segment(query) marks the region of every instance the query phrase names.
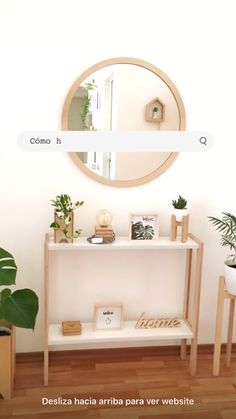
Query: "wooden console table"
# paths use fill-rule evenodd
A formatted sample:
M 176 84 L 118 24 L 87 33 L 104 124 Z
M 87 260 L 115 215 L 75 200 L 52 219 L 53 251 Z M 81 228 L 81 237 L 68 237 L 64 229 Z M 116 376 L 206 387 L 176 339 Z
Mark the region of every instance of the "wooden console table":
M 190 363 L 190 375 L 196 375 L 199 313 L 201 280 L 203 245 L 202 241 L 190 233 L 186 242 L 176 241 L 171 241 L 166 237 L 161 237 L 155 241 L 132 241 L 125 237 L 118 237 L 113 243 L 104 245 L 91 245 L 83 236 L 70 244 L 62 244 L 54 243 L 52 238 L 46 235 L 45 246 L 45 334 L 44 361 L 44 384 L 48 386 L 49 353 L 49 349 L 53 346 L 78 345 L 78 349 L 86 346 L 92 348 L 111 347 L 111 342 L 118 347 L 128 347 L 129 343 L 136 346 L 141 346 L 143 342 L 153 344 L 162 340 L 177 339 L 181 339 L 181 359 L 186 359 L 187 339 L 191 340 Z M 73 251 L 80 252 L 84 251 L 97 252 L 130 251 L 128 250 L 143 251 L 156 251 L 160 250 L 171 251 L 186 251 L 185 281 L 184 294 L 183 312 L 179 327 L 171 328 L 141 329 L 134 329 L 135 321 L 124 321 L 121 330 L 110 330 L 108 334 L 101 331 L 93 332 L 93 323 L 82 323 L 82 334 L 78 336 L 62 336 L 61 324 L 50 324 L 48 312 L 49 298 L 49 283 L 51 256 L 52 252 L 62 251 L 69 252 Z M 190 293 L 192 293 L 192 302 L 190 311 Z M 193 267 L 193 258 L 195 262 Z

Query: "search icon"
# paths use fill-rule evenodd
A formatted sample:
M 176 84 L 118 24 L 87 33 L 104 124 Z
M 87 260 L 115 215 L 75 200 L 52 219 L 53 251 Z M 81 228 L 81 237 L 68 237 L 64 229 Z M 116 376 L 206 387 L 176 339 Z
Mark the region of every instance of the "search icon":
M 206 146 L 207 144 L 207 138 L 205 137 L 200 137 L 199 142 L 204 145 Z

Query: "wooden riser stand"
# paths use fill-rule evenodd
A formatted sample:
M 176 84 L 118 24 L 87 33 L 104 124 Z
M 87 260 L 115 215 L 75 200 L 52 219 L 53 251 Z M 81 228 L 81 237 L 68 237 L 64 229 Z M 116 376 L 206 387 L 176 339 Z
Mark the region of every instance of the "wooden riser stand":
M 224 309 L 224 303 L 225 299 L 230 299 L 229 308 L 228 331 L 227 339 L 226 356 L 226 366 L 230 367 L 232 347 L 233 327 L 235 303 L 236 296 L 228 293 L 225 288 L 225 279 L 222 275 L 219 279 L 218 297 L 217 310 L 216 322 L 215 335 L 214 354 L 213 365 L 213 376 L 219 376 L 220 368 L 221 343 L 222 332 Z
M 175 241 L 177 237 L 177 228 L 180 227 L 181 227 L 181 242 L 186 242 L 188 238 L 188 233 L 189 219 L 189 215 L 184 215 L 181 222 L 176 220 L 176 216 L 172 214 L 171 219 L 170 240 L 173 241 Z

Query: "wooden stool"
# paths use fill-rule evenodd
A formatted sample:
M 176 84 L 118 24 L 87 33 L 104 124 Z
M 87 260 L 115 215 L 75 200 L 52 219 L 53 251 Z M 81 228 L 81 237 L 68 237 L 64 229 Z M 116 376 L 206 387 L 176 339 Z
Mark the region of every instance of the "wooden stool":
M 224 307 L 224 303 L 225 299 L 230 299 L 229 315 L 228 326 L 227 345 L 226 352 L 226 366 L 230 367 L 232 344 L 233 326 L 234 316 L 235 302 L 236 296 L 229 294 L 225 289 L 225 279 L 222 275 L 219 279 L 218 297 L 217 310 L 216 322 L 215 337 L 214 351 L 213 368 L 213 376 L 219 376 L 220 365 L 221 343 L 222 330 Z
M 171 219 L 170 239 L 172 241 L 176 240 L 177 234 L 177 227 L 181 226 L 181 242 L 186 242 L 188 238 L 188 231 L 189 219 L 189 215 L 187 215 L 183 216 L 182 221 L 177 221 L 175 215 L 173 215 L 172 214 Z

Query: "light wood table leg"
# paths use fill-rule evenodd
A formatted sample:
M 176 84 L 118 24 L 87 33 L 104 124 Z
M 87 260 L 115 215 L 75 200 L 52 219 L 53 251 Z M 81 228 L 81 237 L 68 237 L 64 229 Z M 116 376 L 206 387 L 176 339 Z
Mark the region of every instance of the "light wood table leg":
M 183 319 L 188 320 L 189 311 L 189 307 L 190 287 L 191 272 L 192 260 L 192 249 L 188 249 L 186 255 L 186 259 L 185 280 L 184 298 L 183 309 Z M 180 354 L 182 360 L 186 359 L 187 347 L 187 339 L 182 339 L 181 342 L 181 347 Z
M 227 346 L 226 353 L 226 366 L 229 367 L 230 367 L 231 358 L 232 346 L 233 327 L 234 320 L 235 302 L 235 298 L 231 298 L 233 299 L 230 299 L 229 318 L 228 327 Z
M 49 354 L 48 349 L 45 348 L 44 353 L 44 385 L 47 386 L 48 384 L 48 377 L 49 361 Z
M 220 362 L 221 342 L 222 328 L 223 321 L 224 301 L 224 277 L 220 277 L 219 282 L 218 296 L 217 311 L 216 321 L 215 338 L 214 350 L 213 367 L 213 376 L 218 376 L 219 374 Z
M 44 247 L 44 264 L 45 268 L 44 273 L 44 313 L 45 311 L 44 326 L 45 331 L 44 340 L 44 385 L 47 386 L 48 384 L 48 370 L 49 364 L 48 343 L 48 303 L 49 281 L 49 256 L 48 245 L 48 241 L 49 239 L 47 234 L 46 237 Z
M 202 265 L 203 253 L 203 243 L 199 241 L 199 247 L 197 251 L 196 259 L 195 278 L 194 292 L 193 313 L 193 318 L 192 327 L 194 336 L 191 342 L 190 361 L 190 373 L 193 377 L 196 375 L 197 363 L 197 351 L 198 337 L 199 315 L 200 302 L 201 280 Z
M 175 241 L 177 236 L 177 232 L 176 219 L 175 215 L 171 215 L 171 224 L 170 235 L 170 239 L 171 241 Z

